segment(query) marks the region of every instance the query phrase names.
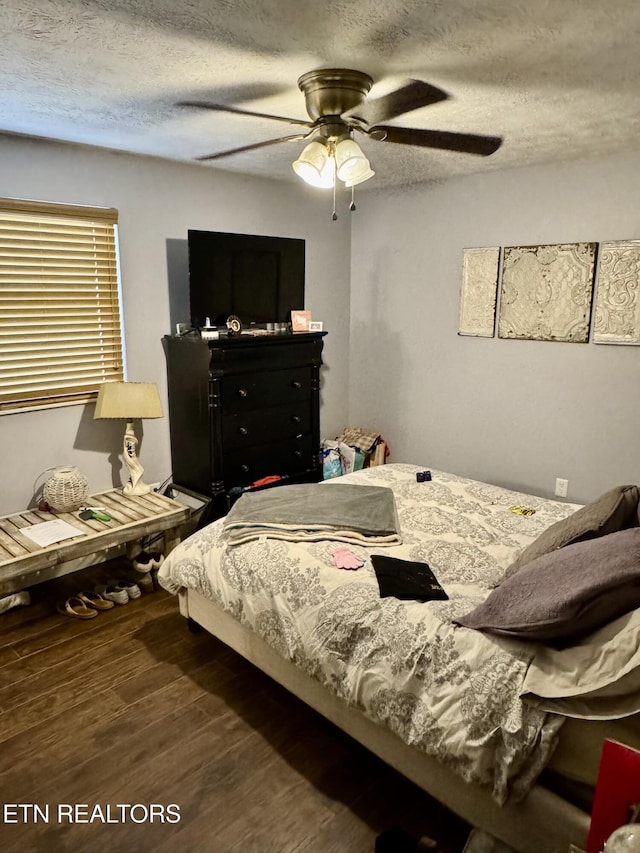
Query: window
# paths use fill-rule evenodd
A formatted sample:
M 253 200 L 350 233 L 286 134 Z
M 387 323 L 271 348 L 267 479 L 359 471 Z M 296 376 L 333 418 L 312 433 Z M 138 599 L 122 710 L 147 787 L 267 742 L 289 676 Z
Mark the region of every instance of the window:
M 117 256 L 117 210 L 6 199 L 0 199 L 0 413 L 87 401 L 94 398 L 100 385 L 106 381 L 123 379 L 123 350 Z

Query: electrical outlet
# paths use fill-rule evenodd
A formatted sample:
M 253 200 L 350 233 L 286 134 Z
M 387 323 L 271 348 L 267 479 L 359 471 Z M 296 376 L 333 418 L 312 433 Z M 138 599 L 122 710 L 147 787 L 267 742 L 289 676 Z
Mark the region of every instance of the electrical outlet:
M 567 497 L 568 491 L 568 480 L 561 478 L 556 478 L 555 491 L 555 495 L 561 497 Z

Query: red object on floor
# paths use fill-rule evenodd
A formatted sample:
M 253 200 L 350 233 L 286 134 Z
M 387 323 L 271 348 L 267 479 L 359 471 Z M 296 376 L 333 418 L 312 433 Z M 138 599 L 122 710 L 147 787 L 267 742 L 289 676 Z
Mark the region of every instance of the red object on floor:
M 640 751 L 634 748 L 613 740 L 605 740 L 603 747 L 593 802 L 590 826 L 587 843 L 586 853 L 601 853 L 605 843 L 613 831 L 631 821 L 631 811 L 634 805 L 640 803 Z

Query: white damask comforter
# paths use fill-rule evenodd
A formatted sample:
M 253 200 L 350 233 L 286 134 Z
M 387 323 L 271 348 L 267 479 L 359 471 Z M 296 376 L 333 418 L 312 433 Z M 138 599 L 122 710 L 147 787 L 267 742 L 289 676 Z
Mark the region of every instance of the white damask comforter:
M 551 755 L 563 718 L 522 701 L 523 683 L 532 654 L 532 647 L 452 625 L 452 621 L 482 601 L 518 552 L 555 521 L 573 512 L 577 506 L 539 498 L 432 470 L 432 482 L 416 483 L 416 465 L 390 464 L 351 474 L 336 481 L 389 486 L 394 492 L 404 544 L 385 548 L 354 546 L 350 549 L 366 561 L 359 571 L 337 570 L 330 558 L 340 544 L 327 541 L 301 543 L 264 539 L 235 546 L 225 544 L 221 519 L 194 534 L 171 553 L 159 571 L 160 583 L 171 592 L 191 587 L 247 625 L 286 658 L 377 723 L 388 727 L 407 743 L 439 759 L 467 781 L 490 786 L 498 803 L 524 796 Z M 369 556 L 372 552 L 428 563 L 449 596 L 449 601 L 413 602 L 381 597 Z M 530 517 L 513 513 L 512 506 L 527 506 L 537 511 Z M 333 480 L 320 486 L 331 489 Z

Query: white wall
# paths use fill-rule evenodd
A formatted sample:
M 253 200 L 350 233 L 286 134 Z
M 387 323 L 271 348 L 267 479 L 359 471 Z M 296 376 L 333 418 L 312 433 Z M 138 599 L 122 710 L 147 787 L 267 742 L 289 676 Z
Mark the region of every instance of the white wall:
M 640 154 L 477 175 L 427 187 L 371 193 L 361 200 L 352 228 L 350 423 L 379 429 L 389 442 L 393 461 L 408 461 L 550 496 L 557 476 L 569 479 L 569 499 L 580 502 L 591 499 L 615 484 L 640 482 L 640 347 L 490 339 L 457 336 L 462 257 L 464 247 L 517 245 L 640 238 Z
M 172 306 L 176 301 L 175 289 L 186 286 L 185 271 L 169 258 L 185 243 L 188 228 L 297 237 L 306 239 L 306 304 L 315 319 L 324 320 L 326 330 L 321 403 L 321 434 L 334 435 L 343 427 L 348 386 L 349 279 L 350 234 L 347 216 L 334 223 L 330 217 L 330 200 L 298 183 L 284 184 L 223 174 L 201 164 L 184 164 L 87 148 L 0 136 L 0 195 L 4 196 L 115 207 L 119 210 L 120 242 L 128 379 L 157 382 L 166 408 L 166 373 L 161 338 L 172 331 Z M 0 513 L 6 514 L 29 505 L 47 467 L 74 463 L 88 476 L 92 492 L 122 483 L 121 449 L 123 428 L 117 423 L 93 421 L 93 405 L 0 416 L 0 445 L 2 449 L 2 488 L 0 494 Z M 162 481 L 170 475 L 169 425 L 167 419 L 145 422 L 139 453 L 147 482 Z
M 640 481 L 637 425 L 640 421 L 640 348 L 474 338 L 457 336 L 462 251 L 463 247 L 640 238 L 640 155 L 501 172 L 456 179 L 440 185 L 401 190 L 369 190 L 360 197 L 357 214 L 331 222 L 328 198 L 297 183 L 285 185 L 224 174 L 207 167 L 50 143 L 0 137 L 0 193 L 6 196 L 113 206 L 120 210 L 120 239 L 129 379 L 157 381 L 166 405 L 165 361 L 161 343 L 182 304 L 175 291 L 185 287 L 182 252 L 188 228 L 303 237 L 307 242 L 307 305 L 326 328 L 321 412 L 323 436 L 334 436 L 346 423 L 379 429 L 389 441 L 393 460 L 411 461 L 549 495 L 557 476 L 569 478 L 569 500 L 585 501 L 617 483 Z M 88 475 L 93 492 L 121 482 L 120 426 L 92 420 L 93 406 L 77 406 L 57 410 L 0 416 L 3 475 L 0 514 L 27 506 L 46 468 L 59 464 L 76 464 Z M 170 472 L 169 429 L 166 419 L 146 422 L 139 452 L 148 482 L 166 479 Z

